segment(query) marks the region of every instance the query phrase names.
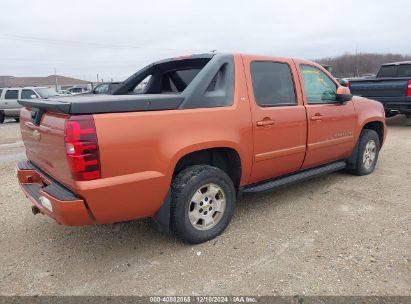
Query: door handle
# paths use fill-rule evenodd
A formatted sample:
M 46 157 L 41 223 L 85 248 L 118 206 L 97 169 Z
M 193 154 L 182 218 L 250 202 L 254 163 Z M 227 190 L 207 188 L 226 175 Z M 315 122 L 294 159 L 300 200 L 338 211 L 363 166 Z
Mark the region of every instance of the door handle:
M 265 117 L 263 120 L 259 121 L 256 122 L 257 126 L 269 126 L 275 124 L 275 121 L 268 117 Z
M 319 113 L 316 113 L 315 115 L 310 118 L 310 119 L 314 121 L 318 121 L 322 120 L 324 116 Z

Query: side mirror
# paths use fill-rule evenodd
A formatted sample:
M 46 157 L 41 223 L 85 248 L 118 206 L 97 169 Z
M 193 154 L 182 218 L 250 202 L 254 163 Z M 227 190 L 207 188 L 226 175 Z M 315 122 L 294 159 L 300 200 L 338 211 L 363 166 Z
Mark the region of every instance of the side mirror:
M 348 101 L 352 100 L 353 95 L 351 94 L 350 89 L 346 87 L 341 86 L 337 88 L 336 95 L 336 100 L 337 102 L 344 103 Z
M 37 99 L 37 96 L 33 94 L 33 95 L 30 96 L 31 99 Z

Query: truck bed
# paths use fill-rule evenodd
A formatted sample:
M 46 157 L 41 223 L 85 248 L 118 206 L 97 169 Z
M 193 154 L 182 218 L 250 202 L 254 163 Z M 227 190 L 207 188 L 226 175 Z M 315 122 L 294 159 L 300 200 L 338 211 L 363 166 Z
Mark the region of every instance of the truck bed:
M 406 96 L 407 90 L 408 82 L 411 78 L 375 78 L 371 79 L 367 79 L 355 80 L 350 81 L 350 89 L 353 94 L 366 97 L 397 97 Z
M 408 115 L 411 111 L 411 102 L 410 89 L 411 77 L 391 77 L 389 78 L 379 78 L 355 80 L 350 81 L 350 89 L 352 94 L 355 95 L 373 99 L 381 102 L 384 106 L 387 115 L 394 115 L 398 113 L 403 113 Z

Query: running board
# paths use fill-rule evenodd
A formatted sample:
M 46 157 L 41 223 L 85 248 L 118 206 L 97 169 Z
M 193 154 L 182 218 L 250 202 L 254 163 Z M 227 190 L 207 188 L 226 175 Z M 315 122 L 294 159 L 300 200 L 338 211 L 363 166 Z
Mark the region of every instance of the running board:
M 282 177 L 274 179 L 261 183 L 251 185 L 247 186 L 243 189 L 243 193 L 253 193 L 260 192 L 277 189 L 286 186 L 293 184 L 326 174 L 341 170 L 346 167 L 346 161 L 338 161 L 325 165 L 306 170 Z

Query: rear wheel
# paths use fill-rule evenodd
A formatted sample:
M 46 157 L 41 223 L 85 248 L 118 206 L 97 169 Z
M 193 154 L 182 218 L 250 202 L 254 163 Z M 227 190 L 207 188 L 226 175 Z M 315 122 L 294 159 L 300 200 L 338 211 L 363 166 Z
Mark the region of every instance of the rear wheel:
M 214 238 L 222 233 L 228 225 L 232 217 L 235 205 L 235 189 L 232 181 L 228 175 L 223 171 L 215 167 L 203 165 L 205 166 L 192 166 L 187 168 L 178 174 L 174 179 L 172 185 L 171 222 L 171 227 L 178 237 L 189 243 L 201 243 Z
M 19 122 L 20 120 L 20 118 L 18 117 L 16 117 L 14 118 L 16 122 Z
M 380 147 L 380 143 L 378 134 L 374 130 L 364 129 L 361 133 L 358 145 L 358 152 L 355 167 L 350 171 L 354 174 L 359 175 L 367 175 L 373 172 L 375 168 L 378 159 Z
M 0 112 L 0 123 L 3 123 L 5 119 L 5 116 L 3 112 Z

